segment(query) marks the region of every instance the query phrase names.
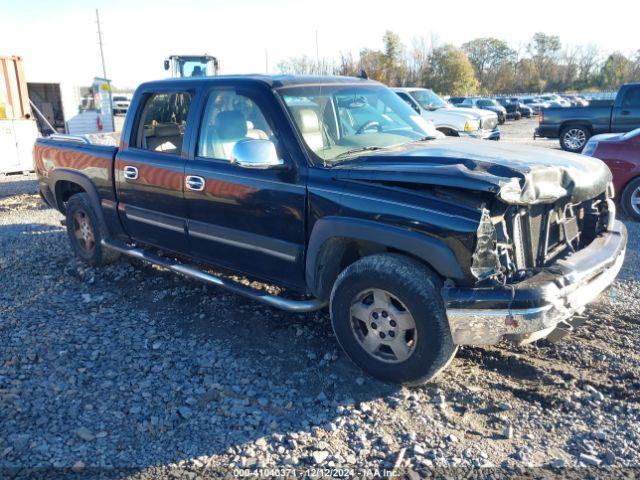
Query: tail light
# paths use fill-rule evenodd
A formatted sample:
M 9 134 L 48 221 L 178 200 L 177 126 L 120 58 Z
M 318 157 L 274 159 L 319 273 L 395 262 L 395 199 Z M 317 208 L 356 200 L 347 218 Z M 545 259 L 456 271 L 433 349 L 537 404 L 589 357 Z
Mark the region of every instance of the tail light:
M 543 110 L 540 110 L 538 115 L 539 125 L 542 125 L 543 121 L 544 113 L 543 115 Z
M 98 115 L 97 120 L 97 127 L 99 131 L 102 131 L 103 129 L 103 125 L 102 120 L 100 115 Z

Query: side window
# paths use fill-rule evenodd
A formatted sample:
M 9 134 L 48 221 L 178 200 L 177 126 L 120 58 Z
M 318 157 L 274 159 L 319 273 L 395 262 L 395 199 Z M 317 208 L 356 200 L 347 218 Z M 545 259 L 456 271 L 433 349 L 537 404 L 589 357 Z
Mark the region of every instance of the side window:
M 622 103 L 622 107 L 631 107 L 635 108 L 640 107 L 640 87 L 630 87 L 625 94 Z
M 177 154 L 181 152 L 185 129 L 186 121 L 191 101 L 191 94 L 184 92 L 173 92 L 169 93 L 157 93 L 150 96 L 145 103 L 138 132 L 137 147 L 156 152 Z
M 201 157 L 227 160 L 231 160 L 233 148 L 238 141 L 246 139 L 261 139 L 275 141 L 274 135 L 262 110 L 251 98 L 229 90 L 215 90 L 210 93 L 200 129 L 197 155 Z
M 403 92 L 396 92 L 396 94 L 410 106 L 413 106 L 411 101 L 408 95 Z

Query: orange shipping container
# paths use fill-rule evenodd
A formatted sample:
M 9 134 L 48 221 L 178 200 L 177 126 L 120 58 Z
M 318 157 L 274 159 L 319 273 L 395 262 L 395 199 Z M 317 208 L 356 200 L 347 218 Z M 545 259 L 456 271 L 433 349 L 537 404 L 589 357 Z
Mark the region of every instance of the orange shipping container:
M 29 118 L 31 114 L 27 89 L 27 85 L 22 57 L 16 56 L 11 56 L 9 57 L 0 57 L 0 118 L 11 119 L 18 119 Z

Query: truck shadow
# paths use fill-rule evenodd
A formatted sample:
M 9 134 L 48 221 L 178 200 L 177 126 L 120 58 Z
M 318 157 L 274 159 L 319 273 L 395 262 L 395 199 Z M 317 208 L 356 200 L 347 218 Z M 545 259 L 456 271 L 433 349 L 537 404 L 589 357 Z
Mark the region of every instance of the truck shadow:
M 258 439 L 276 436 L 287 449 L 319 430 L 341 429 L 346 414 L 369 415 L 365 403 L 381 400 L 380 409 L 398 403 L 399 387 L 378 382 L 365 375 L 342 354 L 332 334 L 327 312 L 304 315 L 287 314 L 148 266 L 123 260 L 94 270 L 73 258 L 63 227 L 43 224 L 19 224 L 0 227 L 0 269 L 3 279 L 0 326 L 6 347 L 0 350 L 0 365 L 8 366 L 0 377 L 0 386 L 13 392 L 0 405 L 3 420 L 2 435 L 9 443 L 0 445 L 0 449 L 12 448 L 0 460 L 0 467 L 36 468 L 53 464 L 69 466 L 81 459 L 88 468 L 97 464 L 141 470 L 202 457 L 245 455 L 261 458 L 268 453 L 251 445 Z M 299 465 L 314 464 L 312 458 L 302 457 Z

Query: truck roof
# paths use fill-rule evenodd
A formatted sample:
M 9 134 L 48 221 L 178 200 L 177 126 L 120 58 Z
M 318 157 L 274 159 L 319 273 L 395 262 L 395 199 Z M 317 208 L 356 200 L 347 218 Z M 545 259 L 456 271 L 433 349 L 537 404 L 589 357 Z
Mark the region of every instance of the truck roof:
M 288 86 L 323 84 L 337 84 L 358 83 L 376 85 L 382 85 L 375 81 L 356 77 L 340 76 L 289 75 L 244 74 L 246 75 L 224 75 L 205 77 L 192 77 L 172 78 L 147 82 L 140 85 L 140 87 L 149 88 L 162 88 L 163 85 L 174 85 L 177 83 L 194 84 L 211 83 L 211 84 L 220 83 L 230 80 L 236 80 L 245 83 L 251 83 L 267 85 L 272 88 L 278 88 Z

